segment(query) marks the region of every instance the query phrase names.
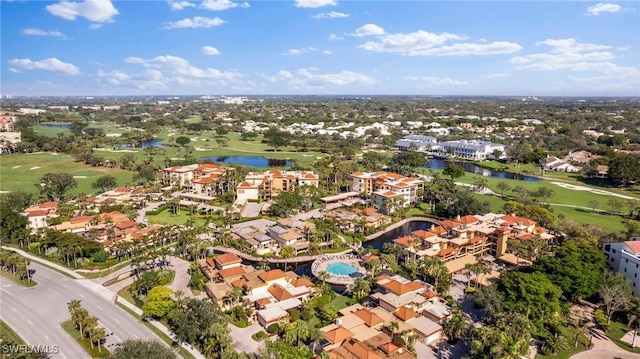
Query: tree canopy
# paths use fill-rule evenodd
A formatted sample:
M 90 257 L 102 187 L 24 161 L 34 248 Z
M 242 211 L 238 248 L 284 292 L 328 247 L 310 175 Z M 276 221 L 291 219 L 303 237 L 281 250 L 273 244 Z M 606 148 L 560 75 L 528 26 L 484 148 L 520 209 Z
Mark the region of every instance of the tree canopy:
M 73 177 L 73 176 L 67 173 L 46 173 L 36 185 L 40 189 L 40 193 L 46 198 L 53 201 L 60 201 L 64 196 L 66 192 L 72 188 L 77 188 L 77 181 Z
M 131 339 L 128 339 L 123 342 L 114 350 L 109 359 L 141 359 L 145 358 L 164 359 L 175 359 L 176 356 L 172 349 L 169 348 L 157 340 L 147 341 L 140 339 L 135 340 Z

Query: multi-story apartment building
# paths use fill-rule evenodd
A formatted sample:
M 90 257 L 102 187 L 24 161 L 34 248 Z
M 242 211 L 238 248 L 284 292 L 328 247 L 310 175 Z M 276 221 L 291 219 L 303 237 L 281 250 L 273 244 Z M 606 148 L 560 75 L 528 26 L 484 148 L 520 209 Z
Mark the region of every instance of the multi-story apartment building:
M 282 171 L 275 169 L 262 172 L 251 172 L 246 175 L 244 181 L 237 186 L 237 196 L 236 203 L 245 203 L 246 201 L 269 200 L 276 196 L 281 192 L 292 192 L 302 186 L 307 186 L 318 187 L 319 183 L 319 176 L 310 171 Z
M 610 269 L 623 275 L 623 276 L 631 281 L 633 295 L 640 296 L 640 237 L 637 237 L 630 241 L 609 243 L 605 243 L 603 246 L 603 252 L 607 258 L 607 262 Z
M 14 125 L 17 120 L 17 116 L 11 115 L 0 115 L 0 131 L 5 132 L 12 132 L 16 131 Z
M 199 195 L 210 196 L 225 192 L 232 188 L 236 185 L 235 179 L 232 173 L 235 169 L 226 165 L 206 164 L 194 164 L 186 166 L 176 166 L 163 169 L 163 184 L 170 186 L 175 186 L 188 189 L 194 193 Z
M 408 135 L 396 141 L 394 145 L 397 148 L 403 150 L 414 150 L 422 152 L 431 152 L 438 148 L 437 140 L 435 137 L 420 135 Z
M 353 191 L 359 192 L 368 196 L 372 196 L 372 205 L 382 213 L 388 214 L 393 212 L 400 207 L 405 207 L 420 200 L 422 191 L 424 187 L 424 181 L 410 177 L 391 172 L 378 171 L 369 173 L 358 172 L 351 174 Z
M 506 153 L 504 145 L 487 141 L 475 140 L 458 140 L 454 141 L 449 141 L 441 142 L 438 148 L 434 151 L 434 155 L 441 157 L 456 157 L 464 159 L 475 160 L 498 159 L 506 158 Z M 495 155 L 499 153 L 499 157 Z
M 528 263 L 526 259 L 515 258 L 514 254 L 508 252 L 508 240 L 512 239 L 523 240 L 532 240 L 536 235 L 545 240 L 550 240 L 555 237 L 548 233 L 547 229 L 537 226 L 535 222 L 529 219 L 517 216 L 488 213 L 484 215 L 469 215 L 453 220 L 441 221 L 439 225 L 434 224 L 427 230 L 417 230 L 405 236 L 395 239 L 394 243 L 407 249 L 411 259 L 417 259 L 425 257 L 437 257 L 443 260 L 451 272 L 456 272 L 464 268 L 464 264 L 475 262 L 475 258 L 483 253 L 492 254 L 509 263 L 521 264 Z

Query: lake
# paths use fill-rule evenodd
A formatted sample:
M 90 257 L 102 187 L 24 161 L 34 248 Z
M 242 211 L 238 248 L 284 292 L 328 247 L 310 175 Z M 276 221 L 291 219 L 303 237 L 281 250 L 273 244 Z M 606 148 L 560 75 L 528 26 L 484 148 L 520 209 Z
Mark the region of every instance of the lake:
M 444 169 L 447 163 L 452 163 L 463 167 L 466 172 L 477 174 L 488 177 L 493 177 L 497 178 L 521 180 L 529 182 L 539 182 L 543 180 L 542 178 L 526 175 L 518 174 L 510 172 L 492 170 L 480 167 L 469 162 L 459 161 L 447 161 L 443 159 L 428 159 L 428 168 L 433 169 Z
M 293 165 L 292 161 L 284 159 L 271 159 L 266 157 L 260 156 L 209 156 L 207 157 L 202 157 L 201 160 L 206 161 L 211 161 L 220 163 L 235 164 L 240 164 L 245 165 L 251 167 L 259 168 L 280 167 L 290 167 Z
M 71 124 L 59 123 L 44 123 L 39 125 L 45 127 L 60 128 L 69 129 L 71 128 Z
M 412 221 L 406 223 L 400 227 L 394 229 L 385 233 L 374 239 L 367 241 L 362 244 L 363 247 L 370 247 L 381 250 L 384 243 L 393 241 L 395 239 L 409 234 L 414 231 L 422 229 L 423 230 L 430 230 L 432 223 L 427 221 Z

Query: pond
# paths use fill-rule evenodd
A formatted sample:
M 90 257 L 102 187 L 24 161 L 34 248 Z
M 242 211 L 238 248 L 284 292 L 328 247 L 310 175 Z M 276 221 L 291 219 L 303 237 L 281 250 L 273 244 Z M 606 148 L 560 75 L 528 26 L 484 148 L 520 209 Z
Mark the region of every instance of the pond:
M 381 250 L 384 243 L 391 242 L 395 239 L 409 234 L 414 231 L 419 230 L 429 230 L 433 223 L 428 221 L 410 221 L 399 227 L 382 234 L 378 237 L 369 241 L 364 242 L 362 245 L 364 247 L 370 247 Z
M 43 123 L 39 125 L 45 127 L 60 128 L 69 129 L 71 128 L 71 124 L 61 123 Z
M 164 140 L 162 139 L 152 139 L 150 140 L 146 140 L 141 142 L 141 148 L 158 147 L 160 148 L 165 147 L 160 143 Z M 120 147 L 127 148 L 129 148 L 133 146 L 130 144 L 124 144 Z
M 447 163 L 452 163 L 463 167 L 466 172 L 477 174 L 488 177 L 492 177 L 506 179 L 510 179 L 521 180 L 529 182 L 539 182 L 544 179 L 538 177 L 520 174 L 518 174 L 511 172 L 499 171 L 483 168 L 469 162 L 459 161 L 447 161 L 443 159 L 437 159 L 428 159 L 428 168 L 433 169 L 444 169 Z
M 284 159 L 271 159 L 266 157 L 260 156 L 210 156 L 208 157 L 202 157 L 201 160 L 206 161 L 210 161 L 222 163 L 233 164 L 240 164 L 245 165 L 251 167 L 259 168 L 280 167 L 290 167 L 293 165 L 292 161 Z

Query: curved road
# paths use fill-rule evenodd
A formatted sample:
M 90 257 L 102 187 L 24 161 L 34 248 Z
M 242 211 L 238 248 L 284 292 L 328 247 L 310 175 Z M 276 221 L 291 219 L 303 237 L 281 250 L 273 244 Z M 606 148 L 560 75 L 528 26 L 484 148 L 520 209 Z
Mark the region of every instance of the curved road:
M 120 308 L 113 302 L 114 296 L 110 291 L 87 279 L 74 280 L 32 261 L 30 268 L 35 271 L 33 278 L 39 284 L 31 288 L 26 288 L 2 279 L 0 290 L 0 317 L 10 326 L 30 345 L 40 345 L 59 348 L 59 353 L 53 353 L 52 358 L 89 358 L 88 354 L 60 327 L 61 323 L 70 319 L 67 304 L 71 299 L 79 299 L 88 312 L 99 319 L 99 324 L 107 331 L 106 346 L 110 347 L 127 339 L 160 340 L 156 335 L 139 321 Z

